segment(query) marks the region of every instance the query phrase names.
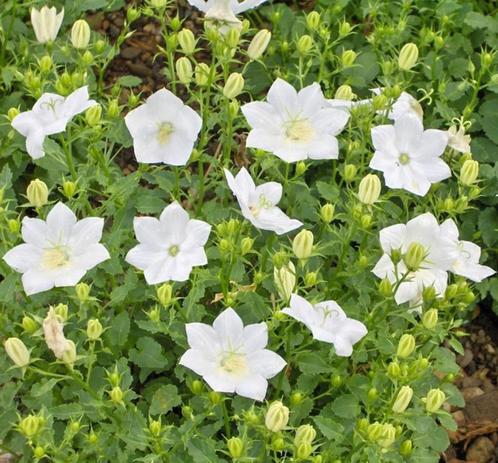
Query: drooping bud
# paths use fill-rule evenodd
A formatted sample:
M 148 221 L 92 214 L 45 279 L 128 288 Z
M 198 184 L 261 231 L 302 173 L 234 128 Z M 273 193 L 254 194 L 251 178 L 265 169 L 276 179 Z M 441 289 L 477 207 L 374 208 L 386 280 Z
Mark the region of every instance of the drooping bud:
M 48 187 L 41 179 L 36 179 L 31 181 L 27 188 L 26 193 L 27 198 L 30 204 L 36 208 L 40 208 L 48 203 Z
M 459 178 L 461 183 L 466 186 L 471 186 L 477 179 L 479 172 L 479 164 L 477 161 L 469 159 L 464 162 L 461 169 Z
M 189 29 L 185 28 L 178 32 L 177 36 L 178 42 L 182 51 L 187 55 L 194 53 L 196 46 L 196 40 L 193 32 Z
M 244 87 L 244 80 L 243 76 L 239 73 L 232 73 L 228 78 L 224 86 L 223 90 L 223 94 L 226 98 L 233 99 L 237 97 L 242 91 Z
M 295 287 L 296 281 L 296 272 L 295 267 L 293 263 L 289 261 L 287 264 L 280 267 L 274 267 L 274 282 L 278 292 L 280 296 L 284 301 L 288 301 Z
M 192 65 L 190 61 L 187 57 L 181 57 L 176 61 L 175 66 L 177 75 L 180 82 L 185 85 L 189 85 L 191 83 L 193 75 L 193 70 Z
M 279 401 L 273 401 L 270 405 L 265 416 L 265 425 L 270 431 L 274 432 L 278 432 L 282 430 L 287 424 L 289 420 L 289 409 L 285 406 Z
M 271 32 L 266 29 L 262 29 L 255 35 L 249 45 L 247 50 L 247 54 L 250 59 L 254 61 L 259 59 L 263 54 L 266 50 L 271 39 Z
M 446 396 L 444 392 L 437 388 L 430 390 L 427 395 L 425 399 L 425 406 L 426 410 L 430 413 L 434 413 L 439 410 L 445 401 L 446 400 Z
M 416 342 L 414 336 L 410 334 L 403 334 L 400 339 L 397 350 L 397 356 L 401 358 L 407 358 L 412 354 L 415 349 Z
M 234 459 L 239 458 L 243 455 L 244 445 L 242 440 L 238 437 L 233 437 L 227 440 L 227 446 L 230 456 Z
M 407 71 L 414 67 L 418 61 L 419 51 L 417 45 L 413 43 L 408 43 L 403 46 L 400 52 L 398 59 L 398 65 L 400 69 Z
M 360 183 L 359 188 L 358 196 L 360 201 L 364 204 L 371 205 L 375 203 L 378 199 L 380 195 L 381 189 L 381 184 L 380 180 L 378 176 L 374 174 L 369 174 L 363 178 Z
M 17 367 L 24 368 L 30 363 L 30 353 L 25 344 L 18 338 L 12 337 L 5 340 L 4 347 L 7 354 Z
M 398 393 L 394 403 L 392 407 L 392 411 L 396 413 L 402 413 L 406 410 L 413 396 L 413 390 L 410 386 L 402 386 Z
M 303 229 L 294 237 L 292 245 L 293 251 L 298 259 L 306 259 L 310 257 L 312 252 L 314 237 L 312 232 L 308 230 Z
M 419 269 L 426 256 L 426 249 L 421 243 L 417 242 L 412 242 L 408 248 L 407 252 L 404 256 L 404 261 L 408 269 L 412 271 L 415 271 Z
M 89 24 L 85 20 L 81 19 L 75 22 L 72 27 L 71 32 L 71 42 L 73 46 L 78 49 L 83 49 L 87 47 L 90 40 L 91 32 Z
M 438 320 L 438 313 L 437 309 L 433 308 L 424 313 L 422 319 L 422 323 L 425 328 L 431 330 L 435 328 L 437 324 Z
M 103 331 L 103 329 L 102 325 L 98 319 L 90 319 L 87 324 L 87 331 L 86 329 L 88 339 L 92 341 L 95 341 L 99 339 Z

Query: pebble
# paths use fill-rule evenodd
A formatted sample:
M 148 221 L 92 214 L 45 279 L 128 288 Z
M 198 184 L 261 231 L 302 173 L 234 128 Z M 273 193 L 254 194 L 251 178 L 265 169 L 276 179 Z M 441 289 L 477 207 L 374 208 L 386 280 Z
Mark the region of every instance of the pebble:
M 458 357 L 457 361 L 459 365 L 463 368 L 467 367 L 472 361 L 474 357 L 473 352 L 469 349 L 465 349 L 464 351 L 464 355 L 459 357 Z
M 471 461 L 477 463 L 489 463 L 494 460 L 495 450 L 495 446 L 489 438 L 484 436 L 480 436 L 470 445 L 466 453 L 466 457 L 467 461 Z
M 133 59 L 140 55 L 142 52 L 142 50 L 138 48 L 132 47 L 125 47 L 121 49 L 121 56 L 126 59 Z
M 466 401 L 468 401 L 474 398 L 484 394 L 484 392 L 481 388 L 477 387 L 469 387 L 463 389 L 462 393 L 465 400 Z

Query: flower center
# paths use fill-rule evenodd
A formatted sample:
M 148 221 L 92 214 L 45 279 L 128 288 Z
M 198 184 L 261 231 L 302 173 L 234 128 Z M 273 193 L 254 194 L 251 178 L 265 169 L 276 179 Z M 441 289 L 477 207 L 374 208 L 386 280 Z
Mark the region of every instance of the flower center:
M 236 376 L 244 376 L 247 372 L 247 364 L 246 355 L 233 352 L 228 352 L 223 355 L 220 362 L 220 366 L 223 371 L 231 375 Z
M 401 153 L 399 157 L 399 161 L 401 165 L 407 165 L 410 160 L 409 155 L 406 153 Z
M 175 245 L 173 245 L 169 247 L 168 252 L 171 257 L 175 257 L 179 252 L 179 246 Z
M 42 256 L 42 266 L 47 269 L 55 269 L 60 268 L 66 265 L 69 261 L 70 256 L 67 248 L 63 246 L 57 246 L 45 250 Z
M 163 145 L 167 144 L 169 140 L 171 135 L 174 131 L 174 126 L 169 122 L 163 122 L 159 125 L 156 137 L 157 137 L 158 144 Z
M 261 209 L 268 209 L 274 206 L 273 205 L 262 193 L 259 197 L 259 201 L 257 205 L 251 205 L 250 204 L 249 209 L 253 216 L 256 217 L 258 216 Z
M 285 135 L 288 140 L 294 142 L 307 142 L 311 140 L 315 134 L 315 131 L 307 119 L 297 119 L 295 120 L 288 121 L 285 127 Z

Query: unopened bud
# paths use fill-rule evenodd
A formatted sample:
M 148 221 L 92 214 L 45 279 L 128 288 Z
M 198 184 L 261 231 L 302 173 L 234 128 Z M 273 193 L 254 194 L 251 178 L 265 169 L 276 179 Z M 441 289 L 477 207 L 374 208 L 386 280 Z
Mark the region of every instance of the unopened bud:
M 121 404 L 123 401 L 124 394 L 122 390 L 119 386 L 114 386 L 109 393 L 111 401 L 117 404 Z
M 479 164 L 477 161 L 468 159 L 464 162 L 461 169 L 460 174 L 460 181 L 463 185 L 467 186 L 471 186 L 476 180 L 478 176 L 479 172 Z
M 87 123 L 90 127 L 93 127 L 99 124 L 101 120 L 102 110 L 102 109 L 101 105 L 97 104 L 92 106 L 85 111 L 85 119 Z
M 369 174 L 363 178 L 360 183 L 359 188 L 358 196 L 360 201 L 364 204 L 371 205 L 375 203 L 378 199 L 380 195 L 381 189 L 381 184 L 380 180 L 378 176 L 374 174 Z
M 88 339 L 92 341 L 95 341 L 99 339 L 103 331 L 103 329 L 102 325 L 98 319 L 90 319 L 87 324 L 87 331 L 86 329 Z
M 392 411 L 396 413 L 403 413 L 408 406 L 413 396 L 413 391 L 411 387 L 407 386 L 402 386 L 398 394 L 392 407 Z
M 401 369 L 399 364 L 396 362 L 390 362 L 388 366 L 387 367 L 387 374 L 392 378 L 396 378 L 400 377 L 401 373 Z
M 354 98 L 354 94 L 350 85 L 340 85 L 342 86 L 338 87 L 335 93 L 334 97 L 337 99 L 350 101 Z
M 414 67 L 418 60 L 419 52 L 417 45 L 413 43 L 408 43 L 403 46 L 400 52 L 398 59 L 398 64 L 400 69 L 407 71 Z
M 76 295 L 79 301 L 83 303 L 88 301 L 89 300 L 90 292 L 91 289 L 89 285 L 83 282 L 79 282 L 75 287 L 75 289 Z
M 229 48 L 233 49 L 236 48 L 239 43 L 240 39 L 240 32 L 239 30 L 235 28 L 231 28 L 225 35 L 225 41 Z
M 313 11 L 306 15 L 306 24 L 308 28 L 312 31 L 316 31 L 318 28 L 321 20 L 320 15 L 317 11 Z
M 284 301 L 288 301 L 295 287 L 296 281 L 296 272 L 295 267 L 293 263 L 289 261 L 288 264 L 281 266 L 280 268 L 276 267 L 274 269 L 274 282 L 278 292 L 280 296 Z
M 313 452 L 313 448 L 311 444 L 304 442 L 306 443 L 302 443 L 297 447 L 296 452 L 296 457 L 299 459 L 308 459 L 308 458 L 311 454 Z
M 414 336 L 410 334 L 403 334 L 400 339 L 397 350 L 397 356 L 401 358 L 407 358 L 412 354 L 415 349 L 415 345 L 416 345 Z
M 304 280 L 304 282 L 307 288 L 308 287 L 312 287 L 316 285 L 317 281 L 317 272 L 309 272 L 305 275 Z
M 342 53 L 341 60 L 342 64 L 345 68 L 349 67 L 353 65 L 357 57 L 357 53 L 352 50 L 346 50 Z
M 38 328 L 38 325 L 36 321 L 32 318 L 28 316 L 24 316 L 22 320 L 22 326 L 25 332 L 31 334 L 35 332 Z
M 328 223 L 332 222 L 334 215 L 335 208 L 333 204 L 328 203 L 324 205 L 323 205 L 320 210 L 320 214 L 322 221 L 328 224 Z
M 348 22 L 344 21 L 339 25 L 339 36 L 342 37 L 346 36 L 347 35 L 351 32 L 352 28 L 352 27 Z
M 405 457 L 411 456 L 413 445 L 412 441 L 408 439 L 408 440 L 403 441 L 401 445 L 400 446 L 400 454 Z
M 296 48 L 299 54 L 304 55 L 308 54 L 311 49 L 313 45 L 313 39 L 308 35 L 304 35 L 299 38 L 296 45 Z
M 426 256 L 426 249 L 421 243 L 417 242 L 412 242 L 409 247 L 404 257 L 404 261 L 408 269 L 412 271 L 415 271 L 419 269 Z
M 162 306 L 166 307 L 170 304 L 172 297 L 172 289 L 173 289 L 171 285 L 167 283 L 163 284 L 157 288 L 156 293 L 158 300 Z
M 250 252 L 253 246 L 254 241 L 253 239 L 249 237 L 246 237 L 241 240 L 241 254 L 244 255 Z
M 293 251 L 298 259 L 306 259 L 310 257 L 312 252 L 314 237 L 312 232 L 308 230 L 302 230 L 294 237 L 292 245 Z
M 40 430 L 42 426 L 43 420 L 44 419 L 37 415 L 29 415 L 24 418 L 19 422 L 18 427 L 19 432 L 25 436 L 25 437 L 30 438 L 34 437 Z
M 304 443 L 311 444 L 316 436 L 316 430 L 310 424 L 306 424 L 298 427 L 294 439 L 294 445 L 297 447 Z
M 391 282 L 386 278 L 384 278 L 384 279 L 380 281 L 378 288 L 380 294 L 385 297 L 389 297 L 393 295 L 393 290 Z
M 66 340 L 66 347 L 62 355 L 61 360 L 66 364 L 70 366 L 72 366 L 76 360 L 77 355 L 76 350 L 76 346 L 74 342 L 70 340 Z
M 47 73 L 52 69 L 53 63 L 51 56 L 47 55 L 46 55 L 39 59 L 39 66 L 41 73 L 45 74 Z
M 423 317 L 422 318 L 422 323 L 425 328 L 431 330 L 435 328 L 437 324 L 438 320 L 438 310 L 433 308 L 424 313 Z
M 273 401 L 270 405 L 265 416 L 265 425 L 270 431 L 274 432 L 278 432 L 282 430 L 287 424 L 289 420 L 289 409 L 285 406 L 279 401 Z
M 190 61 L 187 57 L 180 57 L 175 64 L 176 71 L 179 80 L 182 84 L 187 85 L 191 83 L 193 75 L 193 70 L 192 65 Z
M 357 171 L 357 167 L 353 164 L 347 164 L 344 166 L 343 177 L 346 182 L 350 182 L 355 178 Z
M 30 355 L 29 351 L 23 342 L 18 338 L 12 337 L 5 340 L 4 347 L 7 354 L 16 366 L 22 368 L 26 367 L 30 362 Z
M 226 98 L 233 99 L 237 97 L 242 91 L 244 87 L 244 79 L 240 73 L 232 73 L 228 78 L 223 89 L 223 94 Z
M 19 109 L 15 107 L 10 107 L 7 113 L 8 120 L 12 122 L 12 120 L 20 114 L 20 113 Z
M 196 46 L 196 41 L 195 37 L 193 33 L 190 29 L 185 28 L 178 32 L 177 36 L 178 42 L 182 51 L 187 55 L 194 53 Z
M 114 119 L 120 116 L 120 110 L 118 100 L 114 99 L 109 102 L 107 110 L 107 114 L 109 118 Z
M 48 203 L 48 187 L 41 179 L 36 179 L 31 181 L 27 188 L 26 195 L 29 202 L 33 207 L 40 208 Z
M 75 22 L 72 27 L 71 32 L 71 42 L 73 46 L 78 49 L 83 49 L 87 47 L 90 40 L 91 32 L 89 24 L 85 20 L 81 19 Z
M 266 29 L 262 29 L 254 36 L 247 50 L 248 57 L 252 60 L 258 60 L 263 54 L 266 50 L 271 39 L 271 32 Z
M 151 420 L 149 424 L 149 430 L 151 434 L 155 437 L 159 437 L 161 434 L 162 428 L 162 424 L 160 420 Z
M 62 187 L 63 193 L 66 198 L 71 199 L 74 195 L 76 191 L 76 183 L 72 181 L 64 181 L 62 185 Z
M 227 440 L 227 446 L 230 456 L 234 459 L 239 458 L 243 455 L 244 445 L 242 439 L 241 439 L 237 437 L 233 437 Z
M 437 412 L 446 400 L 446 396 L 444 392 L 437 388 L 430 390 L 427 395 L 425 399 L 425 407 L 428 412 L 431 413 Z

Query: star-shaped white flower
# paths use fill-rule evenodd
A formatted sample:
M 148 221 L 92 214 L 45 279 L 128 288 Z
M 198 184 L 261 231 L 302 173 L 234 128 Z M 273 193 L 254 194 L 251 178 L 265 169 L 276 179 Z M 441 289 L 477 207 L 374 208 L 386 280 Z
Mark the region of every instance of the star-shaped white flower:
M 407 114 L 411 114 L 417 118 L 422 122 L 423 118 L 423 109 L 418 100 L 408 93 L 403 91 L 397 99 L 396 99 L 387 113 L 387 114 L 385 110 L 379 110 L 378 113 L 383 114 L 390 119 L 394 121 Z M 375 88 L 371 90 L 377 95 L 380 95 L 384 89 L 380 88 Z
M 268 0 L 245 0 L 241 1 L 235 0 L 187 0 L 189 4 L 197 8 L 201 11 L 205 13 L 205 18 L 216 25 L 223 34 L 231 28 L 240 29 L 242 25 L 241 21 L 235 16 L 253 8 L 254 8 L 267 1 Z
M 176 166 L 185 165 L 188 161 L 202 125 L 202 119 L 193 109 L 184 104 L 182 100 L 166 89 L 161 89 L 148 97 L 145 103 L 128 113 L 125 117 L 125 123 L 133 139 L 134 150 L 137 161 L 143 163 L 163 163 Z
M 280 200 L 282 195 L 282 185 L 276 182 L 269 182 L 256 186 L 248 171 L 243 167 L 235 177 L 228 170 L 224 170 L 228 185 L 236 197 L 240 206 L 242 214 L 247 219 L 256 227 L 263 230 L 273 231 L 279 235 L 286 233 L 302 226 L 302 222 L 288 217 L 281 209 L 276 206 Z
M 471 149 L 470 145 L 471 139 L 470 135 L 465 134 L 465 128 L 462 124 L 458 128 L 454 125 L 447 130 L 448 136 L 448 146 L 459 152 L 466 153 L 470 153 Z
M 364 324 L 356 320 L 349 318 L 337 303 L 333 300 L 325 301 L 313 305 L 302 297 L 296 294 L 291 294 L 290 307 L 282 309 L 282 311 L 297 320 L 303 323 L 312 333 L 314 339 L 333 344 L 337 355 L 345 357 L 351 356 L 353 349 L 353 345 L 363 338 L 367 334 L 368 330 Z
M 339 152 L 338 141 L 336 137 L 344 128 L 349 118 L 348 112 L 340 109 L 330 107 L 326 100 L 318 83 L 308 86 L 297 92 L 294 87 L 279 77 L 272 85 L 267 94 L 267 102 L 253 102 L 243 105 L 241 109 L 252 129 L 247 137 L 246 146 L 271 152 L 283 160 L 289 163 L 307 159 L 337 159 Z
M 383 172 L 386 185 L 390 188 L 400 188 L 424 197 L 432 184 L 451 177 L 450 167 L 439 157 L 444 153 L 448 140 L 447 132 L 433 129 L 424 130 L 422 123 L 419 119 L 410 114 L 405 114 L 394 121 L 394 125 L 382 125 L 373 128 L 371 132 L 375 152 L 370 162 L 370 168 Z
M 110 257 L 105 247 L 100 243 L 104 222 L 102 218 L 92 217 L 83 219 L 78 221 L 74 213 L 67 206 L 59 202 L 49 212 L 45 221 L 35 218 L 25 217 L 22 222 L 22 236 L 25 243 L 18 245 L 6 253 L 3 258 L 11 268 L 23 274 L 22 281 L 25 292 L 30 295 L 48 290 L 55 287 L 75 286 L 86 272 Z
M 493 269 L 487 266 L 479 264 L 481 250 L 479 246 L 471 242 L 467 241 L 459 240 L 459 232 L 455 223 L 452 219 L 448 219 L 441 224 L 441 234 L 451 241 L 456 251 L 457 256 L 450 268 L 451 272 L 469 279 L 475 282 L 480 282 L 484 279 L 496 273 Z
M 135 234 L 139 244 L 130 250 L 125 257 L 127 262 L 143 271 L 147 283 L 151 285 L 171 280 L 176 281 L 186 281 L 189 277 L 193 267 L 207 264 L 207 258 L 204 248 L 209 236 L 211 227 L 208 223 L 198 220 L 190 219 L 188 213 L 175 201 L 166 207 L 161 214 L 159 219 L 152 217 L 135 217 L 134 222 Z
M 260 401 L 264 400 L 268 385 L 267 379 L 274 377 L 285 367 L 286 363 L 278 354 L 265 348 L 268 342 L 268 331 L 266 323 L 251 324 L 244 327 L 242 320 L 232 308 L 226 308 L 214 321 L 212 326 L 202 323 L 190 323 L 186 325 L 187 338 L 190 349 L 185 352 L 181 358 L 179 363 L 200 375 L 214 391 L 228 393 L 235 393 L 241 396 Z
M 457 256 L 456 248 L 452 242 L 443 234 L 435 217 L 429 212 L 416 217 L 405 224 L 396 224 L 380 230 L 380 243 L 384 253 L 377 263 L 372 271 L 378 278 L 386 278 L 394 285 L 404 276 L 404 280 L 399 286 L 395 294 L 395 299 L 398 304 L 410 301 L 416 301 L 421 297 L 424 287 L 434 286 L 437 295 L 443 295 L 447 286 L 447 272 L 451 267 Z M 401 255 L 405 254 L 413 243 L 421 244 L 426 252 L 425 256 L 417 270 L 409 271 L 403 259 L 395 266 L 390 255 L 393 250 L 399 251 Z
M 88 86 L 84 86 L 71 93 L 68 97 L 64 97 L 57 94 L 49 93 L 44 93 L 35 104 L 32 109 L 21 113 L 14 118 L 11 123 L 12 127 L 22 135 L 26 137 L 26 149 L 28 153 L 34 160 L 44 156 L 43 144 L 45 136 L 64 132 L 69 121 L 75 116 L 97 103 L 93 100 L 89 100 Z
M 48 8 L 46 5 L 39 10 L 32 8 L 31 13 L 31 21 L 38 42 L 43 43 L 54 41 L 56 38 L 62 23 L 64 15 L 64 8 L 58 14 L 55 7 Z

